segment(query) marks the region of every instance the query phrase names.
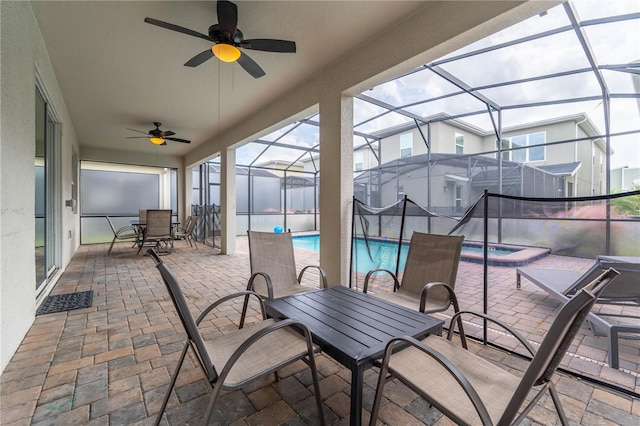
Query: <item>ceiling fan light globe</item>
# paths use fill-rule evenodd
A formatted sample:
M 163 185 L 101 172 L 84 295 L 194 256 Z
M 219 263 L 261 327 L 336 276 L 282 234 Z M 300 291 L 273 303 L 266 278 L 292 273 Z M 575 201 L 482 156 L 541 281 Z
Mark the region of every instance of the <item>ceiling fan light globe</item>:
M 214 55 L 219 59 L 224 62 L 234 62 L 241 56 L 241 52 L 235 46 L 225 43 L 216 43 L 212 48 Z
M 153 143 L 157 145 L 160 145 L 164 143 L 164 139 L 163 139 L 159 137 L 151 137 L 149 140 Z

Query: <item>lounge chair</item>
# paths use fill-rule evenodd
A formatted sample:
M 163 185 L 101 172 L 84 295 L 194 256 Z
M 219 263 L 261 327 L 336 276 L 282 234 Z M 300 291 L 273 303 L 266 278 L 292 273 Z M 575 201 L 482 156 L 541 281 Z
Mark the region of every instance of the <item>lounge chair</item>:
M 216 301 L 204 310 L 200 316 L 194 320 L 180 286 L 172 273 L 152 248 L 147 251 L 154 262 L 161 275 L 187 335 L 187 339 L 156 419 L 155 426 L 160 423 L 178 375 L 190 347 L 195 352 L 195 357 L 213 390 L 203 420 L 200 424 L 209 424 L 213 411 L 221 390 L 233 391 L 275 372 L 279 369 L 300 360 L 304 360 L 310 367 L 320 425 L 325 425 L 314 353 L 319 349 L 313 345 L 309 331 L 302 323 L 292 320 L 277 321 L 273 319 L 266 319 L 263 300 L 256 293 L 243 291 L 226 296 Z M 217 307 L 236 298 L 253 296 L 260 305 L 263 320 L 243 328 L 205 340 L 200 333 L 198 326 L 201 321 Z
M 412 309 L 429 314 L 447 310 L 452 304 L 456 313 L 460 309 L 455 295 L 454 289 L 464 236 L 452 236 L 414 232 L 411 239 L 401 282 L 394 273 L 385 269 L 378 269 L 370 271 L 366 274 L 363 287 L 364 294 L 369 291 L 369 282 L 375 274 L 382 272 L 388 274 L 392 277 L 394 284 L 393 292 L 376 292 L 375 296 Z
M 407 337 L 394 339 L 387 344 L 381 367 L 369 425 L 376 424 L 384 387 L 389 375 L 396 378 L 416 392 L 456 424 L 511 425 L 520 423 L 548 390 L 550 394 L 562 424 L 569 425 L 553 382 L 552 377 L 590 309 L 598 296 L 617 275 L 616 270 L 610 269 L 604 272 L 590 284 L 586 285 L 561 308 L 537 351 L 524 337 L 507 325 L 484 314 L 465 311 L 455 314 L 447 338 L 432 335 L 421 341 Z M 521 377 L 515 375 L 495 364 L 490 362 L 452 342 L 455 318 L 468 314 L 483 318 L 503 328 L 519 340 L 533 357 L 528 368 Z M 527 403 L 530 390 L 540 387 L 537 394 Z M 394 350 L 408 345 L 405 349 L 394 352 Z
M 599 260 L 584 274 L 568 270 L 542 269 L 530 267 L 521 267 L 516 269 L 516 286 L 520 290 L 522 277 L 541 288 L 554 298 L 565 303 L 578 291 L 589 283 L 599 274 L 602 269 L 615 268 L 620 274 L 613 283 L 604 290 L 599 296 L 596 303 L 632 306 L 640 306 L 640 264 L 605 261 Z M 613 323 L 605 314 L 589 312 L 586 319 L 595 336 L 607 336 L 609 348 L 609 360 L 612 368 L 619 368 L 619 355 L 618 342 L 619 338 L 639 339 L 631 334 L 640 334 L 640 325 L 637 320 L 634 324 L 625 324 L 622 319 L 627 318 L 639 319 L 635 316 L 615 315 L 621 321 Z

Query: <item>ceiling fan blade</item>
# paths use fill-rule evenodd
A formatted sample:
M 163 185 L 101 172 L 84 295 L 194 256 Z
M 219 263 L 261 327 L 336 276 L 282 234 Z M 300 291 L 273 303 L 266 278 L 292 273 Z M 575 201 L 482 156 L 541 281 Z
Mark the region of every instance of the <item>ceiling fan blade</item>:
M 264 70 L 254 61 L 246 54 L 241 52 L 241 56 L 237 60 L 241 67 L 255 78 L 259 78 L 265 75 Z
M 171 131 L 162 131 L 159 133 L 159 137 L 164 138 L 167 136 L 171 136 L 175 135 L 175 133 Z
M 191 141 L 183 139 L 168 137 L 167 137 L 163 139 L 165 139 L 166 140 L 174 141 L 176 142 L 187 143 L 191 143 Z
M 233 3 L 229 1 L 217 1 L 217 10 L 218 20 L 219 26 L 223 33 L 228 39 L 232 39 L 236 31 L 237 27 L 237 6 Z
M 240 42 L 240 47 L 253 50 L 272 52 L 289 53 L 296 53 L 296 44 L 292 41 L 272 39 L 252 39 L 250 40 L 244 40 L 241 44 Z
M 208 49 L 198 54 L 185 63 L 184 66 L 193 67 L 199 66 L 200 65 L 206 61 L 214 56 L 213 52 L 211 48 Z
M 216 41 L 212 39 L 207 35 L 203 34 L 186 28 L 173 24 L 147 17 L 143 20 L 147 23 L 178 32 L 200 38 L 210 41 L 214 42 Z
M 148 139 L 152 136 L 146 136 L 148 137 L 142 136 L 138 136 L 140 137 L 125 137 L 128 139 L 137 138 L 141 138 Z
M 148 135 L 148 132 L 140 131 L 135 129 L 127 128 L 127 130 L 128 130 L 140 133 L 147 135 Z

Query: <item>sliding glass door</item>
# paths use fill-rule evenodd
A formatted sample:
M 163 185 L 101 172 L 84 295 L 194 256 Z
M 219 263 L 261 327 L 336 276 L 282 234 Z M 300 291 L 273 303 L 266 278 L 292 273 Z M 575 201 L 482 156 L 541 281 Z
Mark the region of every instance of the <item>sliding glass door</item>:
M 35 283 L 37 291 L 41 290 L 57 269 L 56 258 L 56 231 L 57 227 L 55 197 L 56 188 L 55 169 L 55 149 L 57 137 L 57 126 L 50 112 L 46 101 L 40 91 L 36 89 L 35 104 L 36 119 L 35 138 L 35 158 L 34 162 L 35 184 Z

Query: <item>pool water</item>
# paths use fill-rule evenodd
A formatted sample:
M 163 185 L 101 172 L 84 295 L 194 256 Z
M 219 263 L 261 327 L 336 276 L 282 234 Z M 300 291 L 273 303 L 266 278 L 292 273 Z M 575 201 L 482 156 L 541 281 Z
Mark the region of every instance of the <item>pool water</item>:
M 354 253 L 354 268 L 357 272 L 361 272 L 365 273 L 373 269 L 388 269 L 395 272 L 395 266 L 398 259 L 398 247 L 397 242 L 393 241 L 368 240 L 368 248 L 365 239 L 358 238 L 353 249 Z M 320 237 L 317 235 L 296 236 L 292 237 L 294 247 L 308 250 L 319 251 L 319 243 Z M 483 254 L 483 249 L 482 245 L 467 244 L 463 244 L 461 256 L 463 260 L 465 254 Z M 503 256 L 511 254 L 519 250 L 513 249 L 497 247 L 490 247 L 489 252 L 491 256 Z M 408 243 L 401 244 L 399 270 L 403 270 L 405 265 L 408 252 Z

